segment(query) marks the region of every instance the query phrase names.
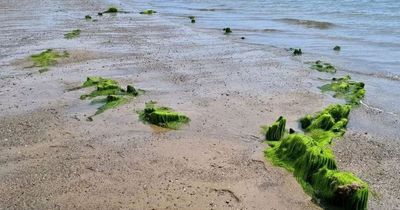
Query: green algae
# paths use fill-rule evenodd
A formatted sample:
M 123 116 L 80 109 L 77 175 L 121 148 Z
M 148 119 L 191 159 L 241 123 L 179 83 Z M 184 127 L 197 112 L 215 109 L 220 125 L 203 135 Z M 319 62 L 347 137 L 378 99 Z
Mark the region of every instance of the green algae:
M 105 79 L 101 77 L 87 77 L 87 80 L 83 83 L 82 87 L 89 87 L 96 86 L 98 84 L 105 83 L 109 83 L 118 84 L 115 80 L 107 79 Z
M 292 49 L 293 53 L 292 52 L 293 56 L 298 56 L 302 55 L 302 49 L 300 48 L 292 48 L 291 51 Z
M 121 96 L 112 95 L 108 95 L 105 99 L 103 99 L 104 104 L 98 108 L 98 109 L 94 115 L 96 115 L 100 114 L 109 109 L 112 109 L 122 105 L 128 102 L 128 99 Z
M 51 49 L 49 49 L 45 51 L 38 54 L 35 54 L 31 56 L 30 57 L 33 63 L 34 63 L 32 67 L 38 67 L 42 68 L 38 71 L 41 73 L 48 71 L 50 66 L 52 66 L 56 64 L 59 59 L 69 57 L 69 55 L 67 51 L 65 51 L 62 53 L 60 53 Z
M 283 137 L 285 133 L 286 119 L 284 119 L 281 115 L 281 118 L 280 116 L 276 122 L 275 122 L 270 126 L 266 126 L 264 129 L 264 131 L 266 138 L 267 141 L 278 141 Z
M 148 10 L 141 11 L 140 14 L 153 15 L 151 14 L 158 13 L 154 10 L 148 9 Z
M 295 162 L 300 156 L 306 152 L 307 148 L 316 145 L 314 141 L 309 137 L 303 134 L 290 134 L 282 139 L 270 149 L 266 150 L 266 156 L 276 165 L 281 166 L 291 171 L 294 171 Z
M 329 106 L 322 111 L 317 113 L 313 116 L 307 115 L 299 120 L 301 125 L 302 129 L 309 132 L 315 130 L 331 131 L 331 132 L 339 134 L 343 134 L 345 129 L 347 125 L 348 117 L 350 112 L 351 106 L 347 105 L 334 104 Z
M 196 23 L 195 16 L 189 16 L 189 18 L 191 21 L 191 23 L 195 23 L 195 21 Z
M 341 49 L 341 47 L 340 46 L 336 46 L 332 49 L 335 51 L 340 51 Z
M 294 175 L 300 179 L 305 181 L 307 183 L 313 182 L 313 175 L 318 172 L 321 168 L 325 167 L 333 170 L 337 169 L 335 158 L 333 152 L 330 148 L 326 147 L 316 146 L 308 147 L 304 154 L 300 155 L 298 160 L 295 161 L 294 168 L 295 168 Z
M 126 90 L 120 87 L 117 81 L 100 77 L 88 77 L 86 81 L 82 84 L 80 88 L 96 87 L 96 89 L 90 93 L 81 95 L 80 99 L 84 100 L 85 99 L 93 99 L 91 103 L 94 104 L 101 103 L 104 105 L 101 105 L 93 116 L 100 114 L 109 109 L 113 109 L 126 103 L 132 98 L 139 95 L 139 91 L 135 89 L 131 84 L 127 86 Z M 97 98 L 101 96 L 103 98 Z
M 336 73 L 336 69 L 332 64 L 324 62 L 322 62 L 318 60 L 317 62 L 316 60 L 316 62 L 312 64 L 310 68 L 321 72 L 334 73 Z
M 338 78 L 333 78 L 331 83 L 325 85 L 319 88 L 324 92 L 334 92 L 333 97 L 345 99 L 346 103 L 353 106 L 355 105 L 359 105 L 362 99 L 364 98 L 365 94 L 365 84 L 361 82 L 358 82 L 352 81 L 350 76 L 345 76 L 345 77 L 337 79 Z
M 110 7 L 105 11 L 102 13 L 115 13 L 119 12 L 118 8 L 114 7 Z
M 336 205 L 344 207 L 344 209 L 354 210 L 358 210 L 367 209 L 368 198 L 369 190 L 368 185 L 353 174 L 349 172 L 341 172 L 336 170 L 332 170 L 325 167 L 321 169 L 316 173 L 313 176 L 311 184 L 315 190 L 315 194 L 331 203 L 335 203 Z
M 39 73 L 44 73 L 50 70 L 47 68 L 42 68 L 44 69 L 39 69 Z
M 81 30 L 79 29 L 75 29 L 77 30 L 74 30 L 65 34 L 64 33 L 64 38 L 67 39 L 73 39 L 79 37 L 81 33 Z
M 133 86 L 129 85 L 127 86 L 127 90 L 125 90 L 119 86 L 118 82 L 114 80 L 110 79 L 106 79 L 99 77 L 88 77 L 81 87 L 88 87 L 95 86 L 96 88 L 95 90 L 88 94 L 81 95 L 80 99 L 94 98 L 100 96 L 107 96 L 111 95 L 118 96 L 123 96 L 127 95 L 136 96 L 139 94 L 138 92 Z
M 231 28 L 227 27 L 228 28 L 223 28 L 224 34 L 228 34 L 232 33 L 232 32 Z
M 179 129 L 181 126 L 190 122 L 190 120 L 188 117 L 181 113 L 177 112 L 170 108 L 166 107 L 158 107 L 154 101 L 152 101 L 145 104 L 145 108 L 144 110 L 139 112 L 139 119 L 145 122 L 147 122 L 161 127 L 173 129 Z
M 275 165 L 283 167 L 292 172 L 302 186 L 305 191 L 315 197 L 320 198 L 329 203 L 348 209 L 352 209 L 359 210 L 366 209 L 369 189 L 367 184 L 349 172 L 342 172 L 338 170 L 334 155 L 331 147 L 333 139 L 342 136 L 345 132 L 351 107 L 351 105 L 346 105 L 334 104 L 313 115 L 307 115 L 299 120 L 304 133 L 293 132 L 286 135 L 279 135 L 282 137 L 278 141 L 274 138 L 270 137 L 267 141 L 270 146 L 265 152 L 265 156 Z M 273 133 L 277 132 L 278 128 L 278 121 L 284 119 L 281 116 L 273 125 L 267 128 L 275 128 Z

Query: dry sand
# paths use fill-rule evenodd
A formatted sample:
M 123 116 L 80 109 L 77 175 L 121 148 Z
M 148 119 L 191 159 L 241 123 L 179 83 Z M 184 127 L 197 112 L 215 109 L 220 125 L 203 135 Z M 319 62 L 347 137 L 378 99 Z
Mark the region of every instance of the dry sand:
M 266 146 L 262 141 L 260 126 L 271 122 L 281 115 L 287 116 L 289 127 L 297 128 L 296 120 L 306 113 L 316 112 L 329 103 L 329 98 L 316 88 L 321 82 L 312 72 L 306 69 L 298 58 L 292 58 L 288 52 L 275 48 L 245 44 L 226 36 L 200 32 L 164 19 L 160 16 L 141 16 L 138 12 L 97 17 L 97 13 L 110 5 L 107 1 L 82 0 L 0 1 L 0 66 L 0 209 L 319 209 L 304 192 L 290 173 L 281 168 L 274 167 L 263 158 L 263 151 Z M 364 127 L 355 125 L 335 148 L 342 167 L 355 173 L 370 183 L 378 196 L 371 196 L 370 209 L 399 209 L 399 145 L 389 141 L 381 141 L 378 134 L 365 134 Z M 102 76 L 115 79 L 125 85 L 131 83 L 147 92 L 127 104 L 94 117 L 94 122 L 86 122 L 86 117 L 94 113 L 97 108 L 78 97 L 89 90 L 66 91 L 81 84 L 89 76 Z M 137 112 L 149 99 L 187 114 L 192 120 L 190 124 L 177 131 L 167 131 L 144 124 L 138 120 Z M 30 68 L 29 55 L 48 49 L 69 50 L 70 58 L 61 61 L 48 72 L 40 74 L 37 68 Z M 63 40 L 63 34 L 77 28 L 82 30 L 81 38 L 72 40 Z M 85 14 L 91 14 L 98 22 L 84 21 Z M 365 116 L 368 112 L 362 109 L 353 118 Z

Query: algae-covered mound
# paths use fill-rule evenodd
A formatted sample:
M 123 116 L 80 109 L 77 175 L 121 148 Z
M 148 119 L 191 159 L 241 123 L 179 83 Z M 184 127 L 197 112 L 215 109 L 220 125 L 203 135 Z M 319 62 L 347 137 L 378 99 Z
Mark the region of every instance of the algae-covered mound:
M 318 60 L 317 62 L 316 60 L 316 62 L 312 64 L 310 68 L 321 72 L 334 73 L 336 73 L 336 69 L 332 64 L 328 63 L 324 63 Z
M 65 51 L 62 53 L 60 53 L 51 49 L 49 49 L 45 51 L 38 54 L 35 54 L 31 56 L 30 57 L 33 63 L 34 63 L 32 67 L 40 67 L 42 68 L 38 71 L 41 73 L 47 71 L 49 66 L 52 66 L 56 64 L 58 59 L 68 57 L 69 55 L 67 51 Z
M 109 95 L 104 98 L 92 100 L 91 104 L 96 104 L 100 103 L 102 104 L 97 110 L 94 115 L 96 115 L 100 114 L 109 109 L 112 109 L 122 105 L 128 102 L 128 98 L 124 97 L 120 95 Z
M 322 111 L 317 113 L 315 116 L 307 115 L 299 120 L 302 128 L 306 131 L 311 131 L 319 129 L 326 131 L 331 131 L 339 134 L 343 134 L 347 125 L 348 117 L 351 108 L 349 105 L 345 105 L 335 104 L 336 105 L 331 105 Z
M 88 77 L 86 81 L 84 82 L 82 86 L 83 88 L 88 87 L 95 86 L 96 90 L 93 91 L 89 94 L 85 94 L 80 97 L 81 99 L 92 98 L 100 96 L 118 95 L 123 96 L 128 95 L 132 96 L 136 96 L 139 94 L 138 92 L 133 86 L 129 85 L 127 86 L 127 90 L 125 90 L 119 86 L 118 82 L 114 81 L 116 80 L 101 78 L 103 77 Z
M 315 194 L 329 202 L 337 205 L 349 210 L 362 210 L 367 209 L 368 198 L 369 192 L 368 185 L 353 174 L 348 172 L 340 172 L 336 170 L 331 170 L 327 168 L 323 168 L 313 175 L 312 182 L 313 189 L 315 189 Z
M 312 115 L 307 115 L 299 120 L 304 133 L 291 133 L 285 136 L 281 135 L 284 128 L 284 118 L 280 117 L 272 126 L 268 127 L 271 132 L 270 136 L 266 138 L 271 147 L 265 151 L 265 155 L 274 164 L 285 168 L 292 171 L 305 190 L 313 196 L 320 198 L 334 205 L 347 209 L 363 210 L 367 208 L 368 194 L 368 185 L 351 173 L 338 171 L 335 159 L 331 146 L 333 139 L 344 134 L 346 128 L 351 107 L 350 105 L 344 105 L 337 104 L 329 106 L 322 111 Z
M 103 103 L 103 105 L 99 107 L 97 111 L 94 115 L 100 114 L 101 113 L 108 109 L 114 108 L 124 104 L 131 98 L 136 96 L 140 93 L 132 86 L 128 85 L 126 90 L 120 87 L 117 81 L 111 79 L 107 79 L 100 77 L 88 77 L 81 87 L 82 88 L 93 87 L 97 88 L 95 90 L 88 94 L 81 95 L 80 99 L 84 99 L 91 98 L 90 99 L 103 96 L 103 98 L 97 99 L 93 99 L 91 103 Z
M 145 10 L 141 12 L 140 13 L 140 14 L 153 15 L 151 14 L 158 13 L 154 10 L 148 9 L 149 10 Z
M 116 13 L 120 11 L 115 7 L 110 7 L 105 11 L 102 13 Z
M 325 147 L 321 147 L 314 139 L 307 135 L 303 134 L 295 133 L 297 134 L 290 134 L 284 138 L 274 147 L 266 151 L 266 155 L 272 160 L 272 162 L 276 165 L 282 166 L 289 170 L 294 172 L 295 176 L 301 179 L 302 184 L 306 184 L 312 181 L 312 175 L 316 173 L 320 169 L 324 167 L 328 167 L 330 169 L 335 169 L 337 168 L 333 153 L 330 148 Z
M 341 47 L 340 46 L 336 46 L 332 49 L 335 51 L 340 51 L 341 49 Z
M 196 23 L 195 16 L 189 16 L 189 18 L 191 21 L 191 23 L 195 23 L 195 21 Z
M 231 28 L 227 27 L 228 28 L 223 28 L 224 34 L 228 34 L 232 33 L 232 32 Z
M 298 56 L 302 55 L 302 49 L 298 48 L 299 49 L 293 48 L 295 49 L 290 49 L 294 52 L 293 53 L 292 52 L 293 56 Z
M 328 145 L 318 142 L 313 138 L 306 134 L 294 133 L 296 134 L 290 134 L 277 143 L 272 147 L 266 150 L 266 157 L 271 160 L 273 164 L 283 167 L 293 172 L 295 176 L 306 191 L 312 195 L 332 204 L 347 209 L 363 210 L 366 209 L 368 198 L 368 185 L 352 174 L 347 172 L 342 172 L 338 170 L 333 152 Z
M 319 88 L 324 92 L 329 91 L 334 92 L 334 97 L 337 98 L 341 98 L 345 99 L 347 104 L 354 105 L 358 105 L 364 97 L 365 95 L 364 83 L 352 81 L 350 76 L 345 76 L 345 77 L 337 79 L 338 78 L 333 78 L 331 84 L 327 84 Z
M 67 39 L 72 39 L 76 38 L 80 36 L 81 30 L 79 29 L 75 29 L 77 30 L 74 30 L 65 34 L 64 33 L 64 38 Z
M 272 124 L 272 125 L 265 128 L 265 132 L 266 140 L 269 141 L 278 141 L 283 137 L 285 133 L 286 119 L 285 120 L 282 116 L 280 117 L 279 117 L 277 121 Z
M 141 120 L 161 127 L 173 129 L 177 129 L 181 127 L 183 125 L 189 123 L 190 119 L 186 116 L 183 114 L 177 112 L 170 108 L 166 107 L 160 107 L 156 106 L 156 102 L 151 101 L 151 102 L 146 103 L 146 107 L 143 111 L 139 112 L 139 116 Z

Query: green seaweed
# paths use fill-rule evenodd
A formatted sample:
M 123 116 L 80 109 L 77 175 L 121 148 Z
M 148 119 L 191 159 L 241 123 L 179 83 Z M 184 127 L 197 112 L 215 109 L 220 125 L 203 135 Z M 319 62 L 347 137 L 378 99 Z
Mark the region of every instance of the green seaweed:
M 293 54 L 292 52 L 293 56 L 298 56 L 302 55 L 302 51 L 301 48 L 292 48 Z
M 81 30 L 79 29 L 75 29 L 77 30 L 74 30 L 65 34 L 64 33 L 64 38 L 67 39 L 72 39 L 76 38 L 80 36 Z
M 316 145 L 314 141 L 309 137 L 303 134 L 299 134 L 291 134 L 282 139 L 272 148 L 266 150 L 266 156 L 276 165 L 281 166 L 291 171 L 294 171 L 295 160 L 299 159 L 301 155 L 305 153 L 308 147 L 311 147 Z
M 105 98 L 104 103 L 104 104 L 98 108 L 98 109 L 94 115 L 97 115 L 102 113 L 108 109 L 112 109 L 122 105 L 126 103 L 128 100 L 128 99 L 121 96 L 111 95 L 109 95 Z
M 283 137 L 285 133 L 286 119 L 285 120 L 282 116 L 278 118 L 276 122 L 275 122 L 270 126 L 265 127 L 265 132 L 266 140 L 269 141 L 278 141 Z
M 338 78 L 333 78 L 331 83 L 325 85 L 319 88 L 324 92 L 334 92 L 334 93 L 333 97 L 337 98 L 341 98 L 345 99 L 347 104 L 355 106 L 355 105 L 359 105 L 362 99 L 364 98 L 365 94 L 364 84 L 365 83 L 352 81 L 350 76 L 345 76 L 345 77 L 337 79 Z
M 34 63 L 32 67 L 40 67 L 42 68 L 38 71 L 41 73 L 48 71 L 50 66 L 52 66 L 56 64 L 58 60 L 58 59 L 68 57 L 69 55 L 67 51 L 64 51 L 62 54 L 58 52 L 51 49 L 49 49 L 45 51 L 38 54 L 35 54 L 31 56 L 30 57 L 33 63 Z
M 39 69 L 39 73 L 44 73 L 50 70 L 48 69 L 50 68 L 41 68 L 43 69 Z
M 316 146 L 308 147 L 304 154 L 301 155 L 295 162 L 294 169 L 295 167 L 294 175 L 300 179 L 306 181 L 304 182 L 309 183 L 313 181 L 313 175 L 318 172 L 321 168 L 325 167 L 333 170 L 337 169 L 337 166 L 334 155 L 331 149 L 326 147 Z
M 311 184 L 315 190 L 315 194 L 324 199 L 339 206 L 343 207 L 350 210 L 360 210 L 367 209 L 368 197 L 369 192 L 368 185 L 353 174 L 349 172 L 340 172 L 336 170 L 332 170 L 325 167 L 314 174 L 312 180 Z
M 148 9 L 148 10 L 141 11 L 140 14 L 153 15 L 151 14 L 158 13 L 154 10 Z
M 102 13 L 116 13 L 120 11 L 115 7 L 110 7 L 105 11 Z
M 96 86 L 96 90 L 95 90 L 88 94 L 81 95 L 80 99 L 93 98 L 100 96 L 107 96 L 111 95 L 118 96 L 129 95 L 136 96 L 139 94 L 133 86 L 129 85 L 127 86 L 127 90 L 122 89 L 119 85 L 115 80 L 100 78 L 102 77 L 88 77 L 81 87 L 87 87 Z
M 317 61 L 313 64 L 312 64 L 310 68 L 321 72 L 334 73 L 336 73 L 336 69 L 332 64 L 328 63 L 324 63 L 318 60 L 319 61 Z
M 310 193 L 312 196 L 320 198 L 332 204 L 348 209 L 362 210 L 366 209 L 369 189 L 367 184 L 362 181 L 351 173 L 338 171 L 334 155 L 331 147 L 333 139 L 342 136 L 345 132 L 350 111 L 352 106 L 346 105 L 334 104 L 313 115 L 307 115 L 299 120 L 304 134 L 293 132 L 279 139 L 275 138 L 267 137 L 267 141 L 270 146 L 265 152 L 266 157 L 275 165 L 283 167 L 292 172 L 306 192 Z M 278 120 L 282 121 L 283 117 L 280 117 L 274 125 L 267 128 L 269 129 L 274 128 L 274 133 L 278 131 Z
M 156 106 L 156 102 L 151 101 L 145 104 L 145 108 L 144 110 L 139 112 L 139 119 L 145 122 L 147 122 L 161 127 L 173 129 L 178 129 L 183 125 L 189 123 L 190 119 L 186 116 L 183 114 L 177 112 L 170 108 L 166 107 L 160 107 Z
M 309 131 L 317 129 L 321 129 L 327 131 L 339 132 L 346 127 L 347 123 L 347 119 L 350 112 L 350 106 L 346 105 L 335 104 L 329 106 L 322 111 L 314 115 L 316 116 L 307 115 L 300 119 L 301 126 L 304 130 Z
M 87 80 L 83 83 L 82 87 L 88 87 L 95 86 L 102 83 L 109 83 L 118 84 L 115 80 L 107 79 L 105 79 L 101 77 L 87 77 Z
M 189 16 L 189 18 L 191 21 L 191 23 L 195 23 L 195 21 L 196 23 L 195 16 Z
M 336 46 L 332 49 L 335 51 L 340 51 L 341 49 L 341 47 L 340 46 Z
M 132 85 L 128 85 L 126 90 L 120 87 L 117 81 L 100 77 L 88 77 L 87 80 L 78 88 L 96 87 L 96 89 L 90 93 L 81 95 L 80 99 L 85 99 L 89 98 L 90 99 L 94 98 L 91 103 L 104 103 L 98 109 L 94 115 L 97 115 L 104 112 L 105 110 L 115 108 L 128 102 L 130 98 L 134 97 L 139 95 L 139 91 L 135 89 Z M 107 96 L 104 98 L 96 99 L 102 96 Z
M 232 33 L 232 32 L 231 28 L 227 27 L 228 28 L 223 28 L 224 34 L 228 34 Z

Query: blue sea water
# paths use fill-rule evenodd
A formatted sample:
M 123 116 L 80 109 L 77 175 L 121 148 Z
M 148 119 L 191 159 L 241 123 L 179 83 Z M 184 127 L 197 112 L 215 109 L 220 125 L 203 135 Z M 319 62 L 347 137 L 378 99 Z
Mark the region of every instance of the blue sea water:
M 369 72 L 377 72 L 383 75 L 400 75 L 400 0 L 281 0 L 157 0 L 143 2 L 165 14 L 175 17 L 193 15 L 197 18 L 196 27 L 208 29 L 218 29 L 230 27 L 240 36 L 246 36 L 248 42 L 264 44 L 285 48 L 295 47 L 302 48 L 304 52 L 314 53 L 342 60 L 345 64 L 350 65 L 357 70 Z M 343 48 L 339 54 L 331 49 L 338 44 Z M 361 69 L 359 64 L 363 64 Z
M 400 113 L 400 0 L 150 0 L 114 0 L 124 4 L 129 4 L 132 9 L 154 9 L 158 11 L 158 15 L 200 30 L 211 33 L 222 33 L 222 28 L 229 27 L 233 30 L 231 37 L 239 41 L 242 36 L 247 38 L 240 42 L 272 46 L 279 48 L 301 48 L 304 53 L 303 57 L 304 61 L 314 61 L 319 59 L 333 63 L 344 74 L 351 73 L 359 76 L 356 79 L 366 82 L 367 94 L 365 100 L 369 105 L 390 113 L 395 113 L 398 118 Z M 196 24 L 191 24 L 187 17 L 192 15 L 196 17 Z M 341 51 L 336 53 L 333 49 L 337 45 L 341 46 Z

